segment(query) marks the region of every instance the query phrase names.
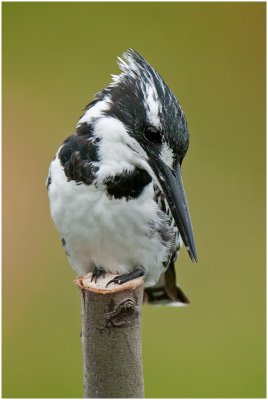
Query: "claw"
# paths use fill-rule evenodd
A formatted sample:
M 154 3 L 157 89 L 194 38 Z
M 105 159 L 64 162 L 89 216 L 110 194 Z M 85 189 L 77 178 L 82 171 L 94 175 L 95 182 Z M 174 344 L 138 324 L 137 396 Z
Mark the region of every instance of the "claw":
M 139 267 L 135 269 L 135 270 L 125 274 L 119 275 L 115 277 L 106 284 L 106 288 L 107 288 L 109 284 L 113 283 L 121 285 L 131 280 L 135 279 L 139 277 L 144 276 L 145 273 L 143 268 Z
M 111 285 L 109 284 L 114 283 L 114 279 L 110 280 L 106 285 L 106 287 L 107 289 L 108 285 Z
M 97 281 L 101 276 L 105 277 L 106 273 L 103 269 L 104 268 L 99 267 L 95 267 L 94 271 L 92 273 L 91 282 L 95 279 L 95 283 L 97 283 Z
M 106 284 L 106 288 L 112 283 L 119 284 L 119 285 L 123 283 L 124 283 L 123 280 L 117 278 L 120 278 L 120 276 L 117 276 L 111 280 Z

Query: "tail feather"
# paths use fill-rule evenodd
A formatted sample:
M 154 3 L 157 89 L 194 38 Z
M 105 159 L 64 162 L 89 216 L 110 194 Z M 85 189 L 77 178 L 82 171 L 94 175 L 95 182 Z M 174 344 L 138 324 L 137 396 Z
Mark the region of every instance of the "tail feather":
M 157 285 L 151 287 L 145 288 L 144 293 L 144 303 L 155 305 L 160 305 L 181 306 L 189 304 L 189 300 L 180 287 L 176 286 L 176 276 L 174 262 L 171 262 L 167 270 L 162 276 L 159 281 Z

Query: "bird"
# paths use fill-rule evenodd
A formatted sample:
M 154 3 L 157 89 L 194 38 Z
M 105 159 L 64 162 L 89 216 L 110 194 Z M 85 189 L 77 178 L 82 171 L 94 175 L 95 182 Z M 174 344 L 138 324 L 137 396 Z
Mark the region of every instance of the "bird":
M 111 285 L 120 285 L 139 277 L 144 277 L 144 301 L 148 303 L 179 306 L 188 304 L 189 300 L 176 282 L 175 262 L 183 244 L 192 261 L 197 263 L 197 258 L 194 235 L 181 174 L 181 165 L 189 146 L 189 135 L 186 118 L 179 102 L 160 74 L 135 49 L 127 49 L 118 60 L 120 73 L 112 76 L 112 81 L 107 87 L 100 91 L 86 107 L 76 126 L 74 133 L 67 137 L 57 151 L 50 165 L 46 184 L 50 205 L 51 216 L 61 236 L 61 241 L 69 262 L 76 273 L 80 276 L 91 272 L 96 282 L 108 273 L 114 274 L 114 278 L 108 282 L 107 288 Z

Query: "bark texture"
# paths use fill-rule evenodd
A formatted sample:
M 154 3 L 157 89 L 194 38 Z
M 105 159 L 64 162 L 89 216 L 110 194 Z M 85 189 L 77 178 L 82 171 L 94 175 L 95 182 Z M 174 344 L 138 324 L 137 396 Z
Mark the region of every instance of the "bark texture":
M 91 281 L 91 273 L 83 277 L 77 279 L 76 284 L 81 288 L 82 330 L 82 341 L 84 376 L 84 388 L 85 398 L 144 398 L 144 391 L 140 326 L 141 312 L 143 297 L 143 279 L 139 278 L 122 285 L 110 284 L 107 289 L 105 284 L 115 276 L 108 274 L 105 278 L 100 277 L 96 283 Z

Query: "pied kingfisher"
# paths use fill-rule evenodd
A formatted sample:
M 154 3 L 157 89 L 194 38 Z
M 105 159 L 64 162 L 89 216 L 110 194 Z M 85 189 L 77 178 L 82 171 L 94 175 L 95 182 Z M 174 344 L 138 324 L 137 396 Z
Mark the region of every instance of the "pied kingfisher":
M 193 262 L 197 260 L 193 232 L 181 176 L 181 164 L 188 148 L 189 138 L 185 116 L 174 95 L 161 77 L 139 53 L 130 48 L 118 59 L 121 72 L 118 76 L 112 75 L 112 83 L 96 95 L 95 99 L 87 106 L 76 127 L 76 131 L 63 142 L 50 166 L 47 183 L 52 218 L 61 235 L 62 244 L 72 267 L 80 275 L 91 272 L 96 280 L 107 272 L 117 275 L 109 284 L 120 284 L 144 275 L 145 285 L 145 299 L 149 302 L 176 305 L 188 303 L 188 299 L 177 285 L 174 266 L 180 247 L 183 242 Z

